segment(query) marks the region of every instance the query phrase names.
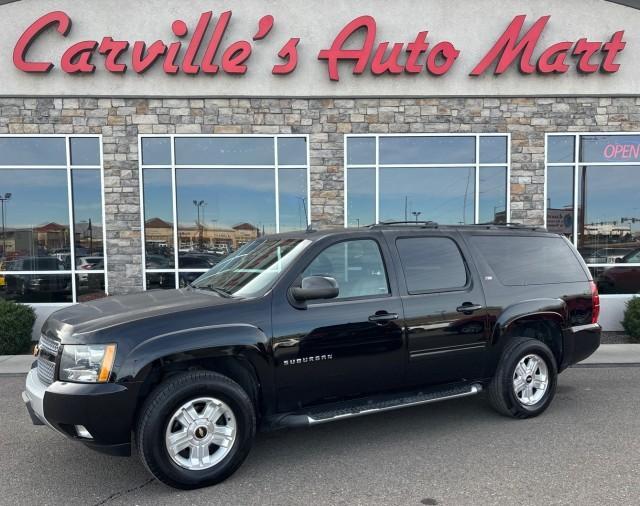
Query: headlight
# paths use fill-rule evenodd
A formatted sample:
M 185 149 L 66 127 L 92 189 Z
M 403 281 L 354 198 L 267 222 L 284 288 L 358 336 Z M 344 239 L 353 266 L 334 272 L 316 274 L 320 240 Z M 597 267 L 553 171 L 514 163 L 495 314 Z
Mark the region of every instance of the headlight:
M 106 345 L 64 345 L 60 366 L 60 381 L 69 381 L 93 383 L 103 383 L 108 381 L 111 373 L 115 357 L 116 349 L 116 344 L 110 344 Z

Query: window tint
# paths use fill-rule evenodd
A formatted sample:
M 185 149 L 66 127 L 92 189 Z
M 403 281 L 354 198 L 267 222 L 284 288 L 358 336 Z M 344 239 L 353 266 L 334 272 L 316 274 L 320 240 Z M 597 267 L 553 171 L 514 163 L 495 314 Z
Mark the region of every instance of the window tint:
M 334 277 L 338 283 L 339 289 L 338 299 L 359 297 L 387 295 L 389 291 L 384 265 L 379 248 L 376 242 L 372 240 L 355 240 L 335 244 L 327 248 L 316 257 L 303 273 L 303 277 L 316 275 Z
M 471 241 L 480 251 L 500 281 L 504 285 L 533 285 L 582 281 L 586 280 L 586 276 L 569 245 L 561 237 L 519 236 L 472 236 Z
M 444 290 L 464 287 L 467 282 L 467 273 L 463 258 L 456 244 L 451 239 L 439 237 L 401 238 L 396 242 L 404 272 L 408 290 L 410 294 L 436 290 Z

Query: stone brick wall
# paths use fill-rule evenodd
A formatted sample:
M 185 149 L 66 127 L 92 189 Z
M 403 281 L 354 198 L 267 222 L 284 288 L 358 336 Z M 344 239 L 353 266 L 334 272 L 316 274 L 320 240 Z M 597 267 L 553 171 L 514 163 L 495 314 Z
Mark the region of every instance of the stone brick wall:
M 102 134 L 104 155 L 108 272 L 111 293 L 124 293 L 142 289 L 138 161 L 138 134 L 195 133 L 251 134 L 301 133 L 310 134 L 312 217 L 315 226 L 343 225 L 343 153 L 344 133 L 511 132 L 511 220 L 540 225 L 543 221 L 544 137 L 545 132 L 582 131 L 640 131 L 640 98 L 538 98 L 308 99 L 140 99 L 118 98 L 0 98 L 0 133 L 23 134 Z

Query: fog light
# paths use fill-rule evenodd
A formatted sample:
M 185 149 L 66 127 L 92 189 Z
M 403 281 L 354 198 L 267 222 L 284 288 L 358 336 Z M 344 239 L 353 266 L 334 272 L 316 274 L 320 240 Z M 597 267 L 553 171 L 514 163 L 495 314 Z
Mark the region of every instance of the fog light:
M 82 425 L 75 425 L 75 429 L 78 436 L 79 437 L 87 439 L 93 439 L 93 438 L 90 432 Z

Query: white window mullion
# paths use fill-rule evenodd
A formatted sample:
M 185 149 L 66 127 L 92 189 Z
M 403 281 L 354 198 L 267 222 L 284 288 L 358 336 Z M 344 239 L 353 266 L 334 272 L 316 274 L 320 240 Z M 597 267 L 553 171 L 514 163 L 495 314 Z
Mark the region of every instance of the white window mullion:
M 172 189 L 172 201 L 173 223 L 174 251 L 174 275 L 175 287 L 179 289 L 179 274 L 178 270 L 179 266 L 179 241 L 178 226 L 177 203 L 176 173 L 175 158 L 175 137 L 171 135 L 170 140 L 171 161 L 172 165 L 171 169 Z
M 275 166 L 274 170 L 275 182 L 275 207 L 276 233 L 279 233 L 280 229 L 280 221 L 279 216 L 280 212 L 279 199 L 279 177 L 278 142 L 278 137 L 274 135 L 273 139 L 274 151 L 274 158 Z
M 73 207 L 73 185 L 71 167 L 70 142 L 69 136 L 65 136 L 65 141 L 66 148 L 67 178 L 68 210 L 69 220 L 69 232 L 71 281 L 72 293 L 72 302 L 77 302 L 77 291 L 75 273 L 76 268 L 75 251 L 75 229 Z
M 380 163 L 379 158 L 379 135 L 376 135 L 375 138 L 375 222 L 377 225 L 380 221 L 379 210 L 380 199 L 379 182 Z

